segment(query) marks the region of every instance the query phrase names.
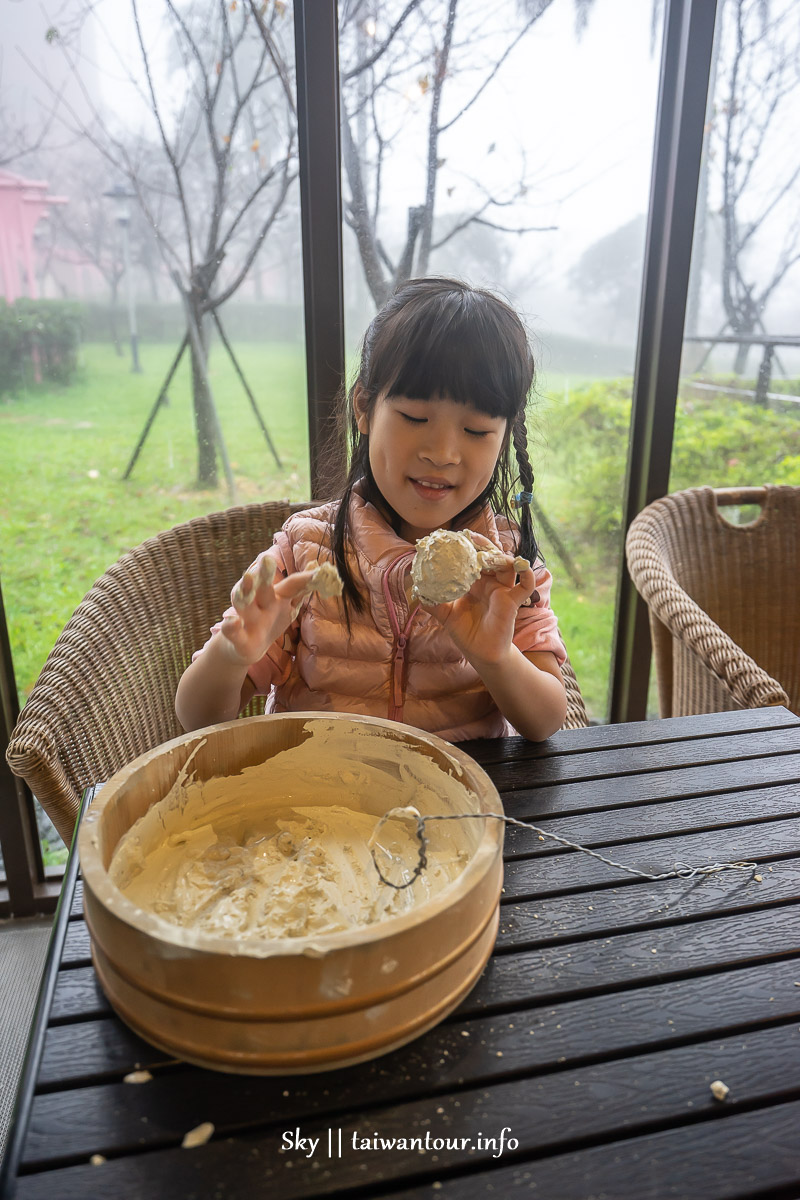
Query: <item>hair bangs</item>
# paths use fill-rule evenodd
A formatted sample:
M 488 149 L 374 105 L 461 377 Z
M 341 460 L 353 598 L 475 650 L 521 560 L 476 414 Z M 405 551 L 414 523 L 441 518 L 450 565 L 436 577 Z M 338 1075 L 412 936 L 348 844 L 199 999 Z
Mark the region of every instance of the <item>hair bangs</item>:
M 433 296 L 423 319 L 416 312 L 401 336 L 376 349 L 372 365 L 376 377 L 381 380 L 388 395 L 401 395 L 416 399 L 429 399 L 440 396 L 469 405 L 490 416 L 513 420 L 525 401 L 532 382 L 533 364 L 527 342 L 517 322 L 504 319 L 505 314 L 494 305 L 483 304 L 481 294 L 466 296 L 457 291 Z
M 526 331 L 517 313 L 500 297 L 449 277 L 426 276 L 401 283 L 370 323 L 363 340 L 358 375 L 347 395 L 342 391 L 337 436 L 352 449 L 345 480 L 332 489 L 341 493 L 332 533 L 333 558 L 344 583 L 343 600 L 345 619 L 350 628 L 350 609 L 362 612 L 367 601 L 350 569 L 351 495 L 360 482 L 367 499 L 381 511 L 397 534 L 403 522 L 381 495 L 371 470 L 369 434 L 360 432 L 356 412 L 356 394 L 360 411 L 369 413 L 382 396 L 402 396 L 423 401 L 442 396 L 469 405 L 489 416 L 507 419 L 507 433 L 490 482 L 455 521 L 467 520 L 475 508 L 487 504 L 506 517 L 515 533 L 515 552 L 534 563 L 538 552 L 529 503 L 512 510 L 510 497 L 517 489 L 517 479 L 523 491 L 533 493 L 534 476 L 528 453 L 525 411 L 534 376 L 534 362 Z M 340 462 L 340 442 L 331 442 L 330 463 Z

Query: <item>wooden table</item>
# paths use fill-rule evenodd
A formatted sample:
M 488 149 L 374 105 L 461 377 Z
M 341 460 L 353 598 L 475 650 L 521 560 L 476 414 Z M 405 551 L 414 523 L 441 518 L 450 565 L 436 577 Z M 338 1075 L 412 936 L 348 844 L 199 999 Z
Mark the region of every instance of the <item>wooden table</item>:
M 493 777 L 508 813 L 601 849 L 612 858 L 657 873 L 681 858 L 693 864 L 751 858 L 758 870 L 654 883 L 629 876 L 518 828 L 507 827 L 505 891 L 496 951 L 474 990 L 456 1013 L 418 1041 L 372 1063 L 315 1076 L 263 1078 L 215 1074 L 169 1060 L 133 1035 L 110 1011 L 93 974 L 79 888 L 67 880 L 8 1160 L 19 1200 L 218 1198 L 364 1196 L 468 1198 L 530 1195 L 551 1200 L 677 1197 L 798 1197 L 800 1182 L 800 719 L 782 708 L 562 732 L 541 746 L 516 739 L 468 746 Z M 215 1124 L 213 1139 L 196 1149 L 181 1149 L 183 1134 L 204 1121 Z M 134 1068 L 148 1068 L 153 1080 L 140 1084 L 123 1082 Z M 731 1089 L 722 1102 L 709 1089 L 716 1079 Z

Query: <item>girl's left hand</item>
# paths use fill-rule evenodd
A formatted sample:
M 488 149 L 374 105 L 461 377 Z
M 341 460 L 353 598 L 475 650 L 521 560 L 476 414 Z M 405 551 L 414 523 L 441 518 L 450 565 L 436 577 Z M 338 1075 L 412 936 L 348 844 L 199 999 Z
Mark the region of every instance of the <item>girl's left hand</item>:
M 511 647 L 518 611 L 535 591 L 535 577 L 531 566 L 521 572 L 517 583 L 513 556 L 505 555 L 506 565 L 494 572 L 484 572 L 465 595 L 453 602 L 436 605 L 423 605 L 424 610 L 430 613 L 449 634 L 465 658 L 478 669 L 480 665 L 492 665 L 502 661 Z M 496 550 L 495 545 L 482 535 L 470 534 L 477 548 Z

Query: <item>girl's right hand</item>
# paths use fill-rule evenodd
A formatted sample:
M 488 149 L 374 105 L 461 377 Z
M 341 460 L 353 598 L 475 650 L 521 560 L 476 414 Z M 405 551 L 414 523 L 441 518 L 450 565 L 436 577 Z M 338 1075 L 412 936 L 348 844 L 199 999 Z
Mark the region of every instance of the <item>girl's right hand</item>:
M 232 608 L 225 611 L 221 624 L 222 643 L 233 662 L 247 667 L 259 661 L 275 640 L 281 636 L 295 617 L 302 601 L 308 593 L 308 585 L 313 575 L 313 570 L 288 575 L 273 585 L 276 567 L 272 557 L 263 552 L 232 589 L 231 596 Z

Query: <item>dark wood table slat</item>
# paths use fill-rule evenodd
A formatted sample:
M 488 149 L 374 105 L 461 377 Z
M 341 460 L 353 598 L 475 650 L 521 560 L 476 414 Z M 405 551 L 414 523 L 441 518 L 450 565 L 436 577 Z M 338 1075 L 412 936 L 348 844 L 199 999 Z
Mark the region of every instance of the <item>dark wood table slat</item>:
M 509 815 L 522 819 L 534 815 L 588 813 L 599 810 L 615 810 L 626 806 L 725 794 L 736 791 L 747 792 L 773 784 L 797 786 L 800 782 L 800 754 L 760 759 L 748 759 L 721 764 L 716 763 L 617 777 L 599 777 L 594 780 L 543 785 L 536 788 L 522 787 L 515 791 L 500 790 L 505 810 Z
M 83 881 L 79 878 L 77 881 L 70 908 L 70 915 L 71 919 L 82 919 L 83 915 Z
M 395 1102 L 405 1097 L 429 1095 L 522 1072 L 557 1069 L 564 1062 L 600 1061 L 618 1055 L 706 1039 L 721 1031 L 741 1033 L 760 1025 L 787 1023 L 798 1018 L 798 997 L 794 987 L 799 965 L 796 961 L 768 964 L 710 977 L 684 980 L 494 1016 L 465 1018 L 460 1012 L 404 1049 L 371 1062 L 313 1077 L 249 1079 L 254 1111 L 264 1122 L 291 1115 L 327 1114 L 362 1103 Z M 93 1084 L 93 1075 L 108 1074 L 110 1082 L 119 1082 L 128 1072 L 142 1068 L 157 1071 L 167 1063 L 166 1055 L 148 1046 L 117 1021 L 104 1020 L 49 1030 L 39 1084 L 50 1089 Z M 222 1089 L 238 1086 L 236 1077 L 216 1081 Z M 724 1019 L 715 1004 L 721 992 L 725 995 Z M 85 1066 L 76 1073 L 77 1057 Z
M 503 739 L 483 739 L 462 743 L 464 749 L 484 765 L 493 767 L 500 763 L 518 760 L 532 762 L 555 756 L 564 757 L 576 753 L 647 744 L 664 746 L 677 741 L 689 742 L 717 736 L 738 736 L 743 732 L 768 731 L 800 725 L 800 716 L 780 708 L 754 709 L 736 713 L 736 725 L 732 725 L 730 713 L 716 713 L 651 721 L 592 726 L 581 730 L 577 739 L 573 730 L 562 730 L 543 743 L 532 744 L 519 737 Z
M 111 1011 L 90 965 L 88 932 L 82 919 L 81 886 L 67 895 L 56 985 L 37 1026 L 37 1075 L 26 1079 L 19 1199 L 242 1200 L 246 1197 L 453 1197 L 457 1200 L 524 1193 L 552 1200 L 659 1200 L 666 1197 L 785 1200 L 800 1195 L 800 941 L 800 718 L 784 709 L 769 709 L 565 732 L 538 746 L 517 739 L 464 745 L 490 771 L 509 814 L 532 821 L 631 866 L 659 872 L 681 859 L 693 864 L 744 858 L 758 863 L 757 871 L 653 882 L 628 875 L 525 830 L 506 830 L 506 882 L 497 947 L 478 983 L 457 1011 L 417 1041 L 379 1060 L 319 1075 L 261 1078 L 217 1074 L 172 1061 L 127 1030 Z M 179 1147 L 184 1132 L 207 1119 L 217 1126 L 211 1142 L 190 1152 Z M 293 1133 L 320 1141 L 313 1154 L 286 1147 Z M 731 1088 L 725 1101 L 714 1100 L 708 1085 L 717 1077 Z M 138 1066 L 153 1072 L 144 1085 L 122 1082 Z M 409 1138 L 452 1139 L 421 1151 Z M 373 1138 L 396 1139 L 392 1147 L 373 1148 Z M 92 1153 L 109 1160 L 91 1167 Z
M 553 842 L 541 844 L 536 854 L 511 860 L 505 864 L 504 896 L 507 900 L 540 894 L 550 894 L 639 881 L 622 868 L 626 867 L 656 875 L 672 871 L 678 862 L 692 867 L 708 865 L 718 862 L 756 862 L 756 871 L 740 869 L 723 872 L 720 877 L 732 890 L 750 886 L 756 873 L 764 877 L 765 863 L 790 853 L 800 845 L 800 817 L 783 820 L 694 833 L 684 832 L 677 836 L 596 847 L 603 856 L 620 865 L 616 867 L 574 850 L 555 848 Z
M 464 1174 L 447 1182 L 437 1178 L 435 1191 L 428 1185 L 392 1193 L 393 1200 L 497 1200 L 498 1195 L 511 1200 L 530 1196 L 542 1200 L 690 1200 L 797 1200 L 797 1132 L 800 1127 L 800 1102 L 795 1101 L 721 1120 L 710 1120 L 688 1128 L 683 1126 L 647 1136 L 529 1162 L 521 1166 Z
M 371 1137 L 378 1125 L 382 1137 L 411 1137 L 413 1130 L 451 1131 L 476 1143 L 478 1135 L 492 1132 L 495 1109 L 508 1114 L 508 1124 L 527 1153 L 562 1147 L 571 1122 L 583 1138 L 605 1135 L 629 1126 L 652 1127 L 674 1122 L 719 1106 L 710 1090 L 711 1081 L 721 1079 L 730 1087 L 727 1111 L 771 1099 L 800 1099 L 800 1031 L 794 1023 L 654 1053 L 494 1083 L 489 1093 L 481 1087 L 389 1106 L 379 1103 L 373 1108 L 360 1097 L 358 1114 L 344 1112 L 335 1123 L 346 1131 L 346 1143 L 353 1145 L 352 1137 Z M 34 1104 L 26 1146 L 24 1166 L 131 1150 L 139 1145 L 160 1147 L 171 1142 L 178 1145 L 186 1132 L 204 1121 L 213 1122 L 218 1137 L 228 1137 L 262 1123 L 253 1113 L 260 1089 L 247 1078 L 223 1077 L 201 1095 L 182 1072 L 162 1076 L 156 1089 L 150 1084 L 117 1084 L 39 1096 Z M 277 1158 L 275 1172 L 281 1197 L 303 1194 L 294 1190 L 313 1169 L 310 1159 L 289 1153 Z M 290 1112 L 276 1112 L 263 1137 L 277 1149 Z M 328 1123 L 306 1119 L 306 1137 L 324 1136 Z M 468 1159 L 462 1148 L 439 1155 L 443 1166 Z M 360 1170 L 357 1156 L 353 1156 L 350 1180 L 355 1187 Z M 406 1150 L 404 1168 L 409 1169 L 418 1149 Z
M 666 757 L 663 745 L 655 744 L 633 746 L 543 758 L 536 763 L 536 775 L 540 783 L 586 781 L 605 777 L 620 778 L 630 774 L 638 775 L 661 770 Z M 800 724 L 779 729 L 745 733 L 736 738 L 736 763 L 750 759 L 767 759 L 772 756 L 782 757 L 800 752 Z M 671 769 L 676 770 L 683 766 L 723 765 L 731 762 L 732 741 L 728 736 L 670 744 L 668 759 Z M 492 778 L 500 792 L 528 786 L 531 774 L 530 763 L 522 759 L 499 764 L 492 770 Z
M 476 1162 L 448 1173 L 431 1156 L 420 1156 L 409 1179 L 417 1187 L 397 1189 L 397 1174 L 384 1194 L 396 1200 L 476 1200 L 536 1196 L 551 1200 L 695 1200 L 699 1192 L 705 1200 L 796 1200 L 797 1161 L 796 1136 L 800 1121 L 800 1100 L 740 1114 L 714 1114 L 705 1121 L 639 1137 L 614 1140 L 604 1145 L 506 1166 L 511 1155 L 499 1156 L 481 1171 Z M 290 1199 L 290 1192 L 278 1193 L 271 1185 L 270 1168 L 256 1138 L 241 1138 L 238 1161 L 232 1169 L 230 1146 L 213 1141 L 199 1151 L 166 1150 L 108 1161 L 100 1167 L 81 1165 L 57 1172 L 55 1183 L 50 1172 L 21 1177 L 17 1200 L 85 1200 L 176 1200 L 253 1200 L 264 1195 Z M 349 1183 L 339 1189 L 338 1160 L 318 1159 L 319 1168 L 304 1196 L 358 1195 Z M 360 1182 L 369 1197 L 382 1193 L 370 1184 L 375 1153 L 363 1160 Z M 382 1152 L 382 1169 L 386 1173 L 388 1152 Z
M 800 900 L 800 857 L 760 866 L 761 884 L 749 873 L 742 874 L 724 872 L 691 880 L 673 879 L 655 883 L 639 882 L 630 886 L 599 889 L 502 904 L 497 951 L 532 948 L 543 942 L 570 942 L 590 936 L 606 935 L 633 927 L 657 928 L 679 922 L 732 913 Z
M 46 1036 L 43 1058 L 37 1082 L 37 1091 L 75 1086 L 83 1086 L 105 1078 L 118 1079 L 135 1070 L 159 1067 L 175 1061 L 164 1052 L 151 1046 L 121 1022 L 112 1018 L 110 1013 L 104 1018 L 96 1017 L 49 1028 Z
M 90 1018 L 107 1014 L 111 1009 L 91 966 L 60 971 L 50 1014 L 50 1024 L 58 1024 L 78 1018 Z
M 680 977 L 709 970 L 709 945 L 714 946 L 713 971 L 751 962 L 773 960 L 800 955 L 797 908 L 780 908 L 758 913 L 750 913 L 663 929 L 625 933 L 568 945 L 559 944 L 540 950 L 494 955 L 470 995 L 462 1002 L 461 1011 L 468 1014 L 486 1007 L 511 1006 L 524 1002 L 550 1002 L 553 997 L 610 990 Z
M 547 831 L 587 846 L 612 845 L 632 840 L 641 841 L 653 837 L 676 836 L 684 831 L 689 832 L 783 819 L 796 815 L 798 804 L 798 783 L 789 783 L 737 792 L 708 795 L 673 801 L 665 800 L 566 816 L 541 815 L 537 811 L 522 816 L 515 802 L 511 815 L 520 820 L 528 820 Z M 504 854 L 506 860 L 542 849 L 535 831 L 510 824 L 506 826 Z

